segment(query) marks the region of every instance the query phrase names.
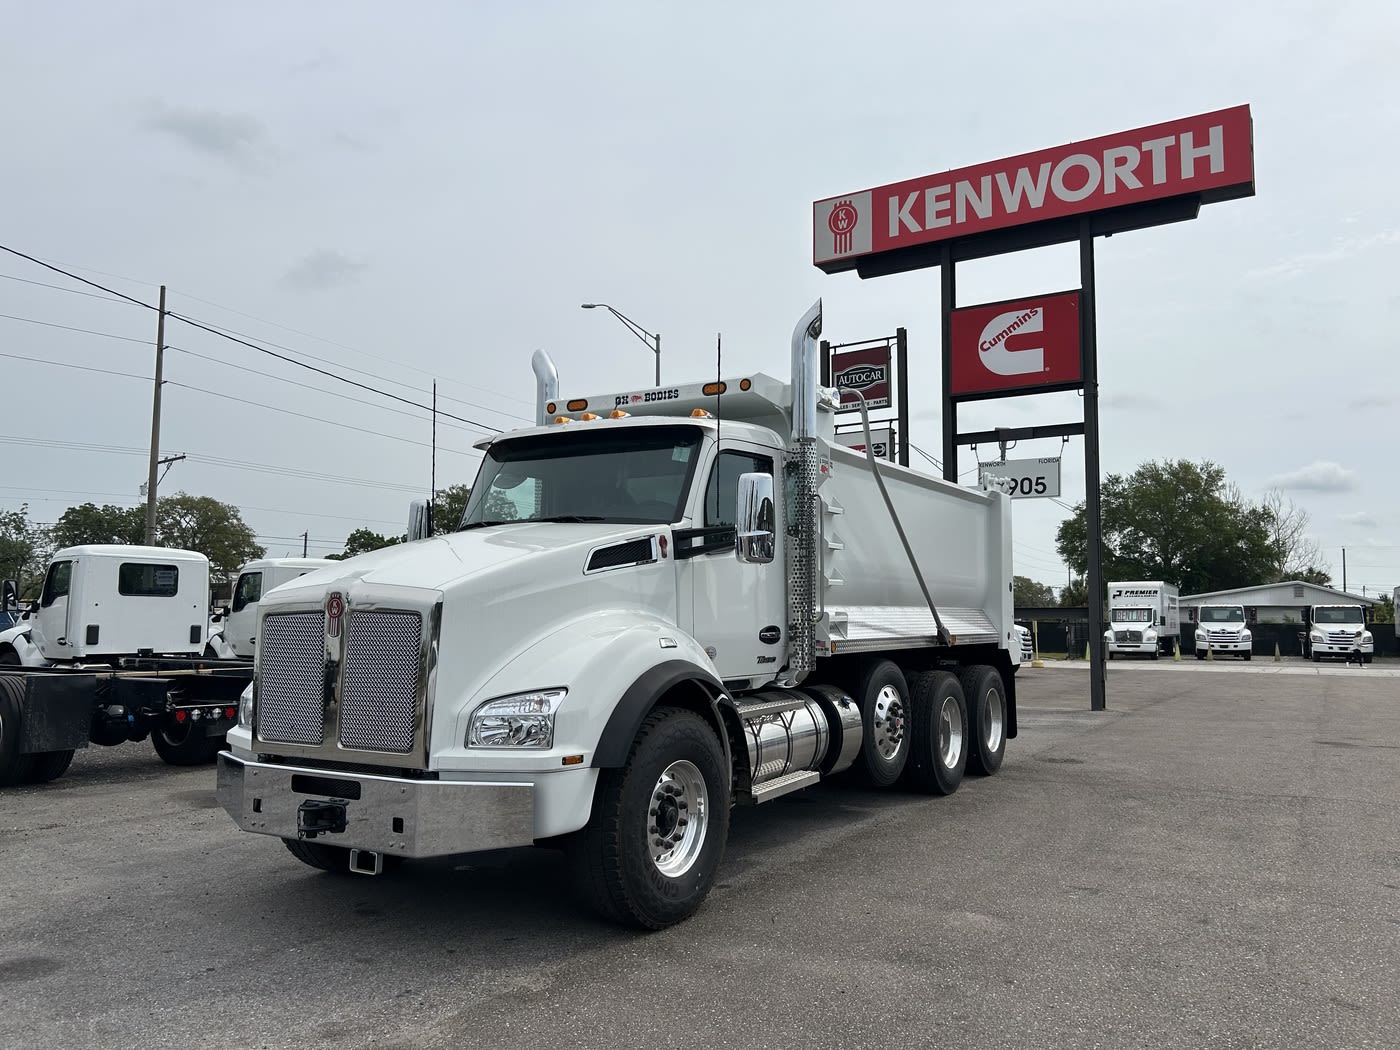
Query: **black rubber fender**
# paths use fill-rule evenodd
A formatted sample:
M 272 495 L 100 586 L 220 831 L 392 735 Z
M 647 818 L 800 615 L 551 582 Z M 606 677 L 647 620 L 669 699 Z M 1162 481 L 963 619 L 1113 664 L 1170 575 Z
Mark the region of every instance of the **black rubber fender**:
M 599 740 L 591 765 L 598 768 L 621 768 L 626 765 L 633 744 L 646 718 L 662 697 L 677 686 L 689 681 L 700 687 L 708 699 L 708 720 L 719 737 L 724 750 L 726 762 L 732 770 L 732 759 L 728 738 L 717 701 L 724 693 L 723 684 L 705 669 L 683 660 L 674 660 L 655 665 L 643 673 L 626 689 L 613 710 Z

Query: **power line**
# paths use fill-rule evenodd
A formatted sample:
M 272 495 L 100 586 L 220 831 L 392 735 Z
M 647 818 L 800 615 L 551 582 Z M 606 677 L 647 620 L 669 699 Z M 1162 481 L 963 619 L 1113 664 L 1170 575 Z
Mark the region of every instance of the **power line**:
M 61 291 L 66 293 L 93 298 L 103 301 L 116 303 L 124 305 L 130 305 L 130 303 L 105 294 L 101 295 L 94 293 L 43 282 L 36 281 L 8 274 L 0 273 L 0 279 L 4 279 L 27 284 Z
M 4 245 L 0 245 L 0 251 L 4 251 L 92 287 L 153 311 L 158 312 L 158 307 L 79 276 L 54 264 L 42 260 Z
M 113 333 L 81 328 L 25 317 L 0 313 L 1 318 L 47 327 L 59 329 L 149 346 L 153 345 L 151 340 L 124 336 Z
M 295 517 L 308 517 L 350 521 L 367 524 L 401 525 L 401 522 L 384 519 L 372 519 L 357 515 L 340 515 L 294 509 L 286 507 L 272 508 L 253 506 L 239 503 L 239 509 L 259 512 L 285 514 Z M 0 490 L 28 493 L 40 492 L 71 496 L 97 497 L 126 502 L 133 505 L 141 505 L 145 502 L 138 497 L 133 497 L 126 493 L 115 493 L 84 490 L 69 490 L 0 485 Z M 32 497 L 33 502 L 69 502 L 64 500 L 41 497 Z
M 4 353 L 0 352 L 0 357 L 21 361 L 26 363 L 58 367 L 65 367 L 85 371 L 120 377 L 149 381 L 151 377 L 65 362 L 42 360 L 38 360 L 27 356 Z

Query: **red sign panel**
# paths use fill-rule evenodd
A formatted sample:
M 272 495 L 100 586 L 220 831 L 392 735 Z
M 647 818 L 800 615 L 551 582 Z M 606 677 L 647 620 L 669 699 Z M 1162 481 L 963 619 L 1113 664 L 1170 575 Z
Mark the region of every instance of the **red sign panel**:
M 1014 392 L 1031 392 L 1041 388 L 1071 386 L 1082 383 L 1080 312 L 1080 291 L 1074 291 L 956 309 L 952 312 L 950 394 L 954 397 L 994 396 Z
M 867 408 L 872 409 L 889 407 L 891 390 L 890 371 L 891 353 L 888 344 L 832 354 L 832 385 L 842 388 L 853 388 L 864 395 Z M 839 412 L 859 411 L 859 399 L 847 389 L 843 389 Z
M 886 252 L 1011 227 L 1181 196 L 1200 195 L 1206 201 L 1253 195 L 1252 121 L 1248 105 L 1231 108 L 818 201 L 813 204 L 813 262 L 828 273 L 854 268 L 859 259 Z

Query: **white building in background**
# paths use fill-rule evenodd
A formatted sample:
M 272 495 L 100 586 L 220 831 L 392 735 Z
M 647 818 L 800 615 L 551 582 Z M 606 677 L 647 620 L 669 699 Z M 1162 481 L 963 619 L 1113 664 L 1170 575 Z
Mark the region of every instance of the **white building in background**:
M 1197 608 L 1202 605 L 1235 604 L 1244 606 L 1247 620 L 1252 623 L 1303 624 L 1303 609 L 1316 605 L 1340 604 L 1363 605 L 1369 612 L 1376 604 L 1378 599 L 1349 593 L 1321 585 L 1295 580 L 1219 591 L 1179 596 L 1182 624 L 1197 622 Z

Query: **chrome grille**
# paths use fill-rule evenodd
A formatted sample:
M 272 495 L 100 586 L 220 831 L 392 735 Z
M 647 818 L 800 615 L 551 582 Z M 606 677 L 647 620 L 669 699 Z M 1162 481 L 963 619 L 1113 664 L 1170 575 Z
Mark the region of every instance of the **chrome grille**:
M 259 652 L 260 656 L 257 731 L 260 739 L 295 744 L 321 744 L 324 736 L 324 617 L 319 611 L 268 615 L 264 618 Z
M 407 754 L 413 749 L 415 736 L 423 619 L 418 613 L 394 611 L 352 611 L 349 620 L 343 671 L 340 723 L 340 745 L 349 749 Z
M 1234 642 L 1240 640 L 1240 634 L 1237 630 L 1221 629 L 1210 629 L 1205 633 L 1210 641 Z
M 1143 632 L 1139 630 L 1117 630 L 1115 633 L 1115 640 L 1121 642 L 1141 642 L 1143 639 Z
M 1332 644 L 1344 644 L 1358 642 L 1360 631 L 1344 630 L 1338 631 L 1329 631 L 1327 634 L 1327 641 Z

